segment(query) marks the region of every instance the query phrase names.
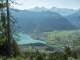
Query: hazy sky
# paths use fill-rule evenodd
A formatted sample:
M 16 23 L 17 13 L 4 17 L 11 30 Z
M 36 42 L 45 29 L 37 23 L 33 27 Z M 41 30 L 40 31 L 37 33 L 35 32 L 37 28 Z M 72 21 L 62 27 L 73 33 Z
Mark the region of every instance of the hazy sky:
M 74 8 L 75 9 L 80 8 L 80 0 L 16 0 L 19 4 L 23 4 L 21 5 L 15 5 L 16 8 L 21 9 L 28 9 L 36 7 L 42 7 L 49 8 L 53 7 L 66 8 Z

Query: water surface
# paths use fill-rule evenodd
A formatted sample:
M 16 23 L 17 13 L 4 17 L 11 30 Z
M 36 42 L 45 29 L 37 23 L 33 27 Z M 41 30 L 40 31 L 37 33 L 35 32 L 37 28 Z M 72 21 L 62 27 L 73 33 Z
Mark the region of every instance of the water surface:
M 19 41 L 16 42 L 19 44 L 23 44 L 36 43 L 42 43 L 46 44 L 47 43 L 41 40 L 37 40 L 30 37 L 30 35 L 22 33 L 18 33 L 19 37 Z

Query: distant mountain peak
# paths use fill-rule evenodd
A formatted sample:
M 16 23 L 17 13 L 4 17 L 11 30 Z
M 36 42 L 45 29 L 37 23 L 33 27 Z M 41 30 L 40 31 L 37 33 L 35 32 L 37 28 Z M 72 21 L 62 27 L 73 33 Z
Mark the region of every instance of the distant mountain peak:
M 49 11 L 58 13 L 64 16 L 67 16 L 72 14 L 76 12 L 78 9 L 74 10 L 74 9 L 62 8 L 53 7 L 49 9 L 48 9 L 44 7 L 34 7 L 36 8 L 28 9 L 28 11 L 36 12 Z
M 48 11 L 48 9 L 44 7 L 36 7 L 32 9 L 28 9 L 28 11 L 37 12 Z
M 34 7 L 35 8 L 46 8 L 44 7 L 36 7 L 38 6 Z

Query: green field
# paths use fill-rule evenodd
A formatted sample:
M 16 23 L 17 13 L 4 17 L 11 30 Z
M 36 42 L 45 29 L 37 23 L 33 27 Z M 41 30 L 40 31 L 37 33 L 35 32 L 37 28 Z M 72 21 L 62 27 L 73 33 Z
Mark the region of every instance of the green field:
M 66 44 L 72 42 L 74 41 L 72 40 L 76 40 L 80 38 L 80 30 L 69 30 L 65 31 L 59 31 L 47 32 L 43 33 L 47 35 L 47 37 L 44 37 L 44 40 L 49 44 L 55 44 L 57 45 L 60 44 L 58 45 L 62 44 Z
M 68 44 L 69 45 L 73 44 L 74 43 L 72 42 L 80 39 L 80 30 L 56 30 L 58 31 L 47 32 L 35 33 L 33 38 L 35 39 L 44 40 L 47 44 L 52 45 L 50 44 L 58 46 L 63 46 Z

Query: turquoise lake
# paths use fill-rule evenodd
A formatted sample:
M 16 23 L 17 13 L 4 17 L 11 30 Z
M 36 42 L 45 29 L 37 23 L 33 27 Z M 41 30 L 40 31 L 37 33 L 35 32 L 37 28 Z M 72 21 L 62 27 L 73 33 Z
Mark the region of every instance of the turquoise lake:
M 31 36 L 23 33 L 18 33 L 19 39 L 18 37 L 19 41 L 16 42 L 19 44 L 23 44 L 36 43 L 42 43 L 46 44 L 46 42 L 41 40 L 36 40 L 30 37 Z

